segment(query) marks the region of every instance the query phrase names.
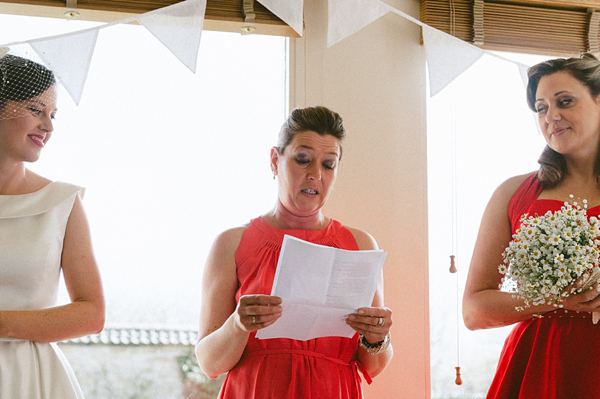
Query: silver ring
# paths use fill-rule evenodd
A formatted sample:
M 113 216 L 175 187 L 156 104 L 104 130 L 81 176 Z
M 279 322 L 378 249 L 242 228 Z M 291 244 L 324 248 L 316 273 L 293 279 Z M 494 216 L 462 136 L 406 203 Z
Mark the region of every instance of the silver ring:
M 256 316 L 252 316 L 252 324 L 256 324 Z
M 378 324 L 377 322 L 376 326 L 383 326 L 384 324 L 384 319 L 383 317 L 379 317 L 378 320 Z

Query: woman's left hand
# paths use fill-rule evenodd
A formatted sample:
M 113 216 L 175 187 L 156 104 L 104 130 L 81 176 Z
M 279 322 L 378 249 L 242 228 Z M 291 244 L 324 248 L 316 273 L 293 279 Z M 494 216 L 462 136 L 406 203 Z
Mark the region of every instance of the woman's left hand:
M 392 311 L 386 307 L 367 307 L 358 309 L 357 314 L 350 314 L 346 321 L 346 323 L 356 331 L 363 335 L 368 342 L 373 343 L 383 341 L 388 333 L 392 324 Z

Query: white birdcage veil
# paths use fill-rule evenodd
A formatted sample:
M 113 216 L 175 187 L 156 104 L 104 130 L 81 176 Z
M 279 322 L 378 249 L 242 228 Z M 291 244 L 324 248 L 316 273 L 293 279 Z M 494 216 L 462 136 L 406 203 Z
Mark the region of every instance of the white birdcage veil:
M 30 103 L 35 101 L 36 109 L 42 109 L 49 104 L 54 102 L 56 98 L 56 89 L 48 90 L 56 83 L 55 74 L 39 62 L 35 61 L 29 54 L 18 55 L 6 47 L 0 47 L 0 119 L 9 119 L 23 116 L 31 111 Z

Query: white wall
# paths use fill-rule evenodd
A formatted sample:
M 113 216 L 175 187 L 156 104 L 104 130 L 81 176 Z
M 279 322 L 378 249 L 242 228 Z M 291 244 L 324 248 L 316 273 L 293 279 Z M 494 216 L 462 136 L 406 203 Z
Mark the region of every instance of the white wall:
M 322 104 L 338 112 L 343 117 L 348 134 L 335 190 L 327 206 L 326 213 L 350 226 L 363 229 L 371 233 L 389 256 L 384 267 L 386 305 L 392 309 L 394 324 L 392 331 L 395 356 L 388 368 L 365 389 L 366 397 L 372 399 L 399 398 L 421 399 L 430 398 L 427 221 L 426 128 L 425 50 L 420 44 L 420 27 L 392 12 L 328 49 L 326 45 L 327 23 L 327 2 L 322 0 L 305 0 L 305 31 L 302 39 L 292 39 L 290 108 Z M 403 0 L 387 0 L 387 4 L 419 18 L 419 2 Z

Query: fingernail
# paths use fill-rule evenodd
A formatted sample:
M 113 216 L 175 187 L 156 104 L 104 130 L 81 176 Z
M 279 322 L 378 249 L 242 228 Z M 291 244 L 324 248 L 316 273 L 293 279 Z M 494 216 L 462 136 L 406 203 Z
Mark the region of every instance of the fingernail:
M 349 320 L 353 320 L 352 321 L 356 320 L 356 316 L 352 315 L 350 315 L 349 318 Z
M 359 309 L 358 314 L 363 315 L 364 315 L 365 311 L 364 313 L 364 310 L 360 310 Z

